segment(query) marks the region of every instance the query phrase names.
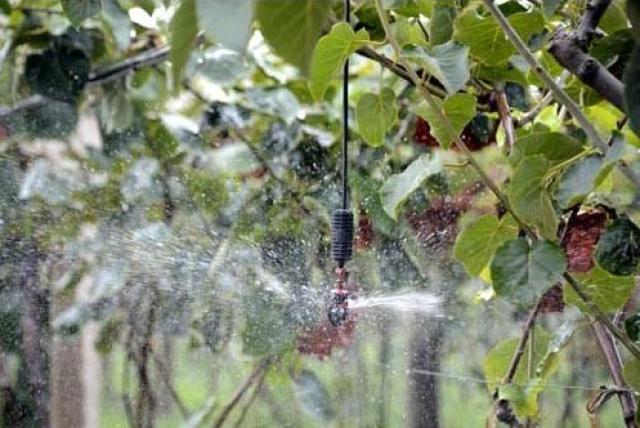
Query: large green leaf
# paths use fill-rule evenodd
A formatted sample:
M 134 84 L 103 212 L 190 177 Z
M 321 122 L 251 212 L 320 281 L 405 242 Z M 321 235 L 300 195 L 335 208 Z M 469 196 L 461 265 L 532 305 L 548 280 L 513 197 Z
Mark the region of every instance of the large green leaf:
M 520 137 L 512 149 L 509 158 L 510 163 L 514 166 L 518 165 L 523 158 L 536 155 L 542 155 L 553 165 L 566 161 L 581 153 L 584 149 L 580 142 L 565 134 L 554 132 L 542 132 L 540 133 L 533 133 Z
M 640 47 L 636 47 L 627 66 L 624 77 L 625 89 L 624 91 L 625 105 L 626 112 L 629 118 L 630 124 L 635 133 L 640 135 Z
M 570 166 L 564 173 L 554 194 L 555 199 L 562 208 L 569 208 L 582 201 L 592 192 L 596 185 L 604 162 L 602 157 L 596 156 L 590 156 Z
M 210 39 L 231 49 L 238 51 L 244 50 L 251 34 L 251 27 L 253 16 L 253 0 L 196 0 L 196 8 L 200 27 Z
M 314 50 L 311 64 L 309 88 L 312 94 L 316 100 L 322 100 L 328 87 L 330 81 L 333 77 L 344 64 L 348 56 L 364 45 L 369 41 L 369 34 L 364 30 L 354 31 L 348 23 L 343 22 L 333 25 L 330 33 L 320 38 Z
M 536 302 L 543 293 L 553 285 L 560 281 L 565 270 L 566 262 L 562 249 L 551 242 L 543 241 L 537 241 L 531 244 L 524 237 L 506 242 L 498 248 L 491 263 L 491 277 L 496 295 L 503 296 L 516 303 L 523 305 L 530 305 Z
M 614 312 L 627 302 L 633 292 L 635 285 L 633 276 L 618 276 L 612 275 L 597 265 L 590 272 L 581 274 L 579 273 L 574 274 L 581 283 L 584 291 L 601 310 L 607 313 Z M 576 306 L 586 313 L 590 313 L 589 309 L 585 306 L 582 300 L 575 292 L 571 286 L 565 285 L 563 294 L 566 302 Z
M 595 255 L 597 262 L 601 265 L 603 269 L 615 275 L 629 275 L 635 272 L 637 266 L 640 259 L 640 229 L 631 221 L 627 219 L 616 219 L 608 226 L 599 240 Z
M 397 117 L 396 96 L 392 89 L 388 88 L 383 88 L 379 94 L 369 93 L 363 94 L 359 99 L 356 108 L 356 119 L 360 135 L 370 146 L 377 147 L 383 145 L 386 132 L 395 124 Z
M 418 189 L 427 178 L 442 171 L 442 163 L 440 159 L 437 155 L 430 156 L 426 155 L 422 155 L 410 164 L 402 173 L 392 175 L 385 181 L 380 190 L 380 194 L 383 208 L 388 215 L 395 220 L 397 220 L 400 207 L 407 198 L 417 189 Z
M 455 257 L 461 262 L 469 274 L 475 276 L 479 275 L 491 260 L 497 248 L 507 241 L 517 237 L 518 233 L 518 226 L 512 217 L 507 215 L 500 219 L 493 215 L 485 215 L 463 229 L 456 239 L 454 250 Z
M 545 238 L 552 240 L 556 238 L 558 223 L 558 219 L 552 204 L 550 196 L 546 188 L 546 175 L 550 167 L 550 162 L 540 155 L 525 158 L 519 163 L 513 174 L 507 193 L 513 209 L 518 216 L 527 223 L 535 225 Z
M 306 73 L 308 69 L 314 47 L 328 19 L 332 1 L 328 0 L 258 0 L 256 7 L 256 17 L 260 24 L 260 31 L 277 54 L 290 63 L 298 67 Z
M 183 0 L 176 12 L 170 24 L 171 36 L 170 53 L 170 57 L 175 88 L 179 88 L 182 72 L 190 56 L 193 45 L 197 37 L 198 25 L 195 0 Z
M 73 24 L 74 26 L 78 27 L 85 20 L 98 14 L 102 8 L 102 0 L 61 0 L 62 7 L 66 15 Z
M 499 399 L 504 399 L 510 402 L 519 417 L 535 417 L 538 412 L 537 397 L 557 368 L 559 360 L 556 353 L 550 354 L 549 352 L 554 342 L 546 331 L 536 329 L 532 352 L 533 359 L 529 362 L 529 352 L 524 353 L 516 371 L 512 384 L 501 385 L 501 381 L 505 376 L 519 341 L 518 338 L 506 340 L 499 343 L 487 354 L 483 365 L 485 377 L 489 391 L 493 393 L 497 387 Z M 532 378 L 528 378 L 527 369 L 531 366 L 537 368 L 544 365 L 544 369 Z
M 448 42 L 429 49 L 418 47 L 405 54 L 405 57 L 427 72 L 441 82 L 449 94 L 454 94 L 464 88 L 470 77 L 468 55 L 469 51 L 468 47 L 455 42 Z
M 492 17 L 484 17 L 479 14 L 476 6 L 471 6 L 461 13 L 456 19 L 454 25 L 454 39 L 469 46 L 471 55 L 487 65 L 496 65 L 506 62 L 508 58 L 516 52 L 512 44 L 506 37 L 500 27 Z M 536 33 L 542 31 L 544 24 L 544 16 L 538 11 L 523 13 L 515 13 L 509 16 L 508 20 L 522 38 L 526 41 Z
M 440 119 L 438 112 L 434 110 L 424 100 L 420 105 L 416 107 L 415 112 L 421 117 L 428 122 L 431 128 L 431 133 L 444 148 L 449 148 L 452 143 L 455 139 L 462 131 L 467 123 L 475 116 L 476 110 L 476 100 L 473 95 L 461 93 L 458 93 L 449 97 L 443 102 L 438 99 L 434 99 L 443 113 L 448 118 L 454 129 L 455 135 L 449 131 L 445 125 Z

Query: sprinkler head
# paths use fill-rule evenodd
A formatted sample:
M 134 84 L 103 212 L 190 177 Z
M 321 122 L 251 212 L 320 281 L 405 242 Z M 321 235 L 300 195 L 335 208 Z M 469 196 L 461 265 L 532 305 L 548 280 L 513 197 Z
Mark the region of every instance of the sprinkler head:
M 328 318 L 331 323 L 334 327 L 338 327 L 343 324 L 346 320 L 348 316 L 348 302 L 349 292 L 344 289 L 337 289 L 333 291 L 333 296 L 330 304 L 328 308 Z

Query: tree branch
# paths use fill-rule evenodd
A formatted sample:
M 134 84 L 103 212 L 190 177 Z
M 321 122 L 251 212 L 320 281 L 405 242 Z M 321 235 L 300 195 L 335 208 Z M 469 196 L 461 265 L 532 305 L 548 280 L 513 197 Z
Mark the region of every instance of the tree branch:
M 592 88 L 608 101 L 621 111 L 625 112 L 624 101 L 624 85 L 598 61 L 583 50 L 580 36 L 576 33 L 559 30 L 554 36 L 549 46 L 549 52 L 562 66 L 576 76 L 586 85 Z
M 596 337 L 604 356 L 613 382 L 616 387 L 621 390 L 629 388 L 625 381 L 622 374 L 622 363 L 620 355 L 610 332 L 598 321 L 593 321 L 592 324 Z M 628 428 L 638 428 L 635 422 L 636 406 L 633 394 L 630 390 L 629 392 L 618 394 L 623 413 L 625 423 Z
M 590 44 L 597 34 L 597 26 L 612 0 L 591 0 L 586 7 L 585 12 L 577 29 L 573 33 L 560 29 L 554 36 L 549 47 L 549 52 L 562 66 L 576 76 L 586 85 L 592 88 L 621 111 L 625 112 L 624 101 L 624 85 L 600 63 L 587 52 Z
M 597 34 L 596 28 L 607 9 L 611 3 L 611 0 L 592 0 L 587 3 L 586 8 L 580 23 L 576 32 L 576 36 L 581 47 L 585 49 L 589 46 L 593 39 Z

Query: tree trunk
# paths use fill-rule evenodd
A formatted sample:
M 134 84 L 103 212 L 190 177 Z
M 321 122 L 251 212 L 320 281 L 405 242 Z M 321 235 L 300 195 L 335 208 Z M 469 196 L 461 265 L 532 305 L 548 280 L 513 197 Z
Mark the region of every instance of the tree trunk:
M 442 321 L 417 315 L 414 329 L 410 338 L 408 387 L 407 402 L 408 426 L 414 428 L 436 428 L 440 426 L 439 417 L 438 378 L 430 375 L 425 372 L 440 372 L 440 348 L 444 331 Z
M 26 370 L 26 387 L 33 404 L 33 425 L 40 427 L 49 427 L 49 370 L 48 365 L 50 333 L 49 328 L 49 302 L 47 292 L 39 286 L 38 251 L 33 241 L 27 240 L 23 246 L 20 280 L 24 298 L 21 324 L 22 328 L 22 354 L 24 366 Z

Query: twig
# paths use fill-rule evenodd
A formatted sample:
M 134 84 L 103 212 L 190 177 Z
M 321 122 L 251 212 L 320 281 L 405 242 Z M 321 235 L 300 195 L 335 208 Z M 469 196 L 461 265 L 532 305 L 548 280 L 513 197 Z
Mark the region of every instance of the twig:
M 527 112 L 520 118 L 515 120 L 515 127 L 521 127 L 533 121 L 543 109 L 549 105 L 554 99 L 553 91 L 548 91 L 541 99 L 531 110 Z M 561 74 L 556 81 L 561 88 L 570 74 L 567 70 L 563 70 Z
M 238 428 L 241 427 L 244 420 L 249 410 L 255 401 L 259 392 L 262 388 L 266 375 L 266 372 L 263 372 L 254 389 L 246 404 L 242 409 L 240 414 L 235 424 L 234 423 L 234 428 Z
M 632 340 L 619 328 L 612 323 L 612 322 L 593 301 L 585 292 L 582 287 L 573 276 L 566 272 L 562 275 L 564 279 L 573 289 L 597 320 L 601 322 L 636 358 L 640 360 L 640 350 Z
M 502 383 L 507 384 L 512 382 L 517 370 L 520 361 L 524 353 L 525 348 L 535 322 L 535 320 L 541 308 L 542 298 L 541 298 L 533 309 L 529 314 L 523 328 L 523 333 L 519 341 L 508 368 Z
M 407 66 L 399 64 L 391 59 L 377 52 L 369 47 L 362 47 L 355 52 L 360 55 L 379 63 L 381 65 L 411 84 L 415 84 L 411 77 L 411 73 L 407 72 Z M 447 96 L 447 94 L 445 90 L 439 87 L 426 83 L 424 84 L 429 86 L 429 91 L 443 98 Z M 425 82 L 429 79 L 424 79 Z M 425 75 L 425 72 L 421 73 Z
M 503 127 L 505 131 L 506 141 L 510 150 L 515 144 L 516 140 L 515 134 L 514 123 L 513 119 L 511 115 L 510 108 L 505 92 L 501 90 L 495 91 L 496 97 L 496 102 L 498 109 L 498 113 Z
M 621 389 L 629 389 L 622 375 L 622 363 L 620 355 L 610 332 L 606 330 L 600 322 L 594 320 L 592 324 L 596 337 L 605 358 L 611 377 L 616 388 Z M 625 423 L 628 428 L 638 428 L 635 422 L 636 406 L 633 395 L 630 391 L 618 394 L 623 413 Z
M 167 367 L 161 359 L 156 353 L 152 352 L 152 354 L 156 367 L 161 379 L 165 385 L 169 392 L 174 402 L 175 403 L 184 419 L 186 420 L 190 417 L 190 413 L 186 406 L 182 401 L 173 384 Z
M 166 60 L 169 54 L 169 46 L 161 46 L 143 52 L 137 55 L 115 64 L 99 70 L 90 74 L 88 81 L 89 86 L 99 85 L 107 83 L 146 67 L 154 66 Z
M 223 425 L 230 414 L 250 387 L 261 377 L 271 363 L 270 359 L 263 359 L 257 366 L 247 379 L 236 392 L 231 399 L 223 408 L 220 414 L 213 423 L 213 428 L 218 428 Z

